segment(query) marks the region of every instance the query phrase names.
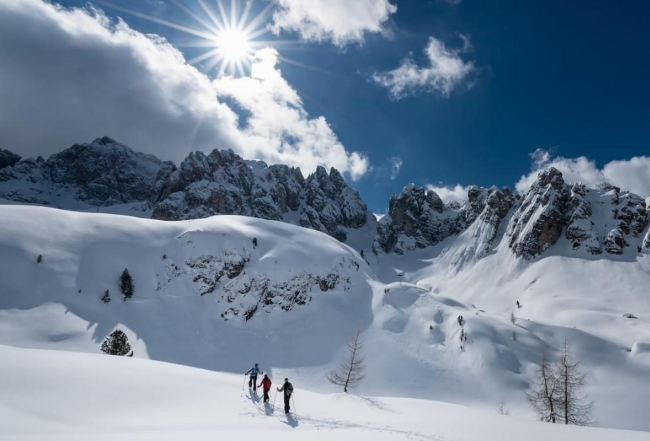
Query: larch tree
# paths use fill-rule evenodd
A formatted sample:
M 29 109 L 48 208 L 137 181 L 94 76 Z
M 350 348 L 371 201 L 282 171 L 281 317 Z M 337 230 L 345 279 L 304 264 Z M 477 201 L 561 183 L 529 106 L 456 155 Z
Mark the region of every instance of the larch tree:
M 365 377 L 365 360 L 363 356 L 363 345 L 360 339 L 360 330 L 357 331 L 354 341 L 348 344 L 348 355 L 338 369 L 332 371 L 327 375 L 327 379 L 334 384 L 343 387 L 345 393 L 347 393 L 349 387 L 353 387 L 359 384 Z
M 534 382 L 534 388 L 532 392 L 526 394 L 528 400 L 531 405 L 539 417 L 541 421 L 556 423 L 558 422 L 557 408 L 559 393 L 558 379 L 555 371 L 548 361 L 545 353 L 543 353 L 541 362 L 537 370 Z
M 595 424 L 592 418 L 593 406 L 593 401 L 587 401 L 587 395 L 583 392 L 586 385 L 586 375 L 580 371 L 580 361 L 575 362 L 572 360 L 571 347 L 567 341 L 565 341 L 564 349 L 556 369 L 556 377 L 558 384 L 558 391 L 559 411 L 560 420 L 565 424 L 587 426 Z

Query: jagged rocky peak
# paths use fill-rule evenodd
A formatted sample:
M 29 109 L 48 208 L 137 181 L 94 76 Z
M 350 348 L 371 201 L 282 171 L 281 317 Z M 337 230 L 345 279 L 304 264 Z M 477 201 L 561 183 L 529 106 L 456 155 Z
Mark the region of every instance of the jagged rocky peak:
M 583 250 L 595 256 L 604 252 L 616 255 L 623 254 L 633 243 L 637 243 L 635 247 L 641 247 L 640 238 L 647 224 L 647 212 L 645 200 L 629 192 L 622 192 L 620 188 L 605 184 L 597 188 L 588 188 L 582 183 L 566 184 L 561 173 L 557 169 L 551 168 L 540 173 L 537 180 L 525 196 L 522 203 L 513 216 L 508 229 L 509 245 L 517 255 L 529 259 L 539 255 L 556 243 L 561 236 L 562 230 L 566 227 L 564 235 L 575 251 Z
M 167 220 L 202 218 L 218 214 L 233 214 L 250 216 L 273 220 L 282 220 L 324 232 L 343 241 L 347 238 L 346 229 L 362 227 L 369 219 L 367 207 L 356 191 L 348 186 L 339 172 L 332 168 L 328 174 L 322 166 L 305 179 L 299 169 L 282 165 L 267 165 L 260 161 L 246 161 L 230 150 L 215 150 L 207 156 L 200 152 L 191 153 L 176 170 L 172 170 L 157 184 L 158 190 L 152 217 Z
M 18 201 L 66 207 L 70 199 L 79 201 L 76 206 L 105 206 L 142 201 L 150 198 L 155 178 L 164 163 L 154 156 L 138 153 L 108 137 L 104 137 L 85 144 L 77 144 L 59 153 L 53 155 L 45 161 L 41 158 L 21 160 L 13 165 L 0 170 L 0 197 Z
M 564 180 L 560 171 L 552 167 L 539 173 L 538 178 L 525 196 L 519 208 L 512 218 L 508 227 L 509 245 L 516 255 L 528 259 L 535 257 L 556 243 L 562 232 L 565 207 L 570 197 L 570 191 Z
M 20 161 L 21 157 L 18 155 L 8 150 L 0 149 L 0 169 L 7 167 L 12 167 Z
M 385 252 L 393 251 L 398 254 L 418 248 L 424 248 L 438 243 L 450 236 L 459 232 L 459 227 L 457 211 L 452 208 L 447 208 L 435 191 L 409 184 L 397 195 L 391 195 L 388 213 L 378 222 L 378 234 L 376 244 Z

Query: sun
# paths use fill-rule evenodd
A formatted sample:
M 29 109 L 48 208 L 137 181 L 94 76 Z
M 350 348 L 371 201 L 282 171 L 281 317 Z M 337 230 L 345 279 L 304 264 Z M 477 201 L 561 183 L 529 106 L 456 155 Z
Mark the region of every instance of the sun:
M 230 0 L 228 8 L 228 0 L 197 0 L 191 3 L 172 0 L 171 4 L 185 12 L 197 27 L 172 22 L 113 4 L 109 1 L 95 0 L 112 8 L 149 21 L 192 35 L 197 39 L 177 44 L 177 46 L 202 51 L 187 61 L 189 64 L 196 65 L 206 73 L 216 71 L 216 76 L 227 75 L 237 75 L 244 76 L 252 63 L 256 51 L 269 46 L 274 47 L 282 43 L 278 41 L 262 41 L 258 38 L 270 31 L 266 23 L 275 4 L 271 1 L 258 1 L 259 5 L 265 5 L 254 13 L 252 11 L 255 0 Z
M 243 31 L 236 29 L 225 29 L 218 33 L 215 39 L 215 43 L 218 55 L 220 57 L 227 63 L 235 63 L 249 60 L 253 54 L 253 48 L 249 36 Z

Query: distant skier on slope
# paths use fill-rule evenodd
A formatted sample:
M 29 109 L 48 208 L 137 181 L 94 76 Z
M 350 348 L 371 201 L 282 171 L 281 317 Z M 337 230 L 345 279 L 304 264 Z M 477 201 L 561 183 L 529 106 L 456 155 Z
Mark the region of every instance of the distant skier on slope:
M 289 382 L 288 378 L 285 378 L 284 381 L 282 388 L 277 388 L 278 393 L 279 392 L 284 392 L 284 402 L 285 414 L 288 414 L 290 410 L 290 402 L 291 396 L 293 392 L 293 387 L 291 383 Z
M 254 392 L 255 390 L 256 392 L 257 384 L 257 377 L 260 372 L 261 374 L 261 372 L 258 366 L 258 363 L 255 363 L 254 367 L 248 371 L 243 375 L 249 375 L 250 373 L 249 382 L 249 389 L 252 388 Z
M 264 374 L 264 378 L 263 379 L 258 387 L 262 387 L 264 396 L 263 397 L 263 402 L 268 404 L 269 400 L 269 393 L 272 383 L 270 379 L 267 374 Z

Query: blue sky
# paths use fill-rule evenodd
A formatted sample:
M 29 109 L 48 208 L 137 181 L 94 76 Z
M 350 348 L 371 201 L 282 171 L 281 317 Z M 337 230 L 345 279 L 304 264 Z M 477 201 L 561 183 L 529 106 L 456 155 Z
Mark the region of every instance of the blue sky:
M 650 6 L 644 2 L 567 1 L 469 1 L 363 0 L 365 10 L 355 11 L 345 7 L 345 2 L 324 2 L 335 17 L 359 15 L 347 28 L 343 19 L 321 21 L 313 10 L 305 12 L 312 24 L 293 20 L 305 0 L 282 0 L 272 4 L 259 28 L 276 26 L 277 34 L 269 30 L 255 39 L 275 48 L 279 57 L 279 72 L 264 90 L 272 95 L 274 84 L 289 95 L 294 92 L 302 100 L 298 106 L 308 122 L 322 116 L 329 129 L 303 141 L 315 143 L 336 136 L 340 160 L 330 154 L 324 162 L 348 171 L 347 176 L 374 212 L 385 212 L 389 195 L 410 182 L 425 186 L 462 186 L 446 195 L 449 199 L 463 193 L 461 187 L 471 184 L 526 187 L 523 176 L 551 163 L 589 183 L 605 179 L 650 196 L 650 162 L 646 159 L 650 149 L 650 88 L 648 84 L 650 32 L 647 23 Z M 120 16 L 133 30 L 163 36 L 190 60 L 207 50 L 186 46 L 199 38 L 155 21 L 161 20 L 203 31 L 207 29 L 171 1 L 144 0 L 140 1 L 115 0 L 109 3 L 93 3 L 112 19 Z M 219 100 L 242 118 L 271 107 L 252 108 L 254 97 L 240 98 L 245 84 L 231 82 L 218 85 L 228 92 Z M 420 80 L 395 90 L 399 67 L 408 68 Z M 124 133 L 133 147 L 169 158 L 169 151 L 141 147 L 136 141 L 145 136 L 129 132 Z M 207 14 L 196 1 L 182 1 L 182 5 L 208 21 Z M 261 147 L 243 149 L 270 162 L 283 154 L 261 154 Z M 253 0 L 250 18 L 269 5 L 267 0 Z M 66 0 L 59 3 L 68 7 L 86 7 L 89 1 Z M 213 79 L 218 75 L 217 69 L 205 70 L 207 61 L 194 65 Z M 450 62 L 447 71 L 431 70 L 435 62 Z M 423 51 L 433 42 L 438 50 L 431 59 Z M 224 135 L 224 145 L 237 142 L 237 136 Z M 263 135 L 256 131 L 254 143 L 264 145 Z M 211 9 L 218 12 L 216 0 L 204 0 Z M 112 134 L 117 122 L 105 130 L 121 141 L 120 133 Z M 153 21 L 120 8 L 153 17 Z M 357 152 L 364 164 L 349 155 Z M 300 137 L 301 128 L 287 138 Z M 376 14 L 367 14 L 369 8 L 378 8 Z M 276 14 L 285 12 L 283 24 Z M 34 3 L 38 0 L 21 0 L 17 3 Z M 304 159 L 307 169 L 313 159 Z M 21 153 L 19 140 L 14 149 Z M 130 90 L 139 93 L 135 84 Z

